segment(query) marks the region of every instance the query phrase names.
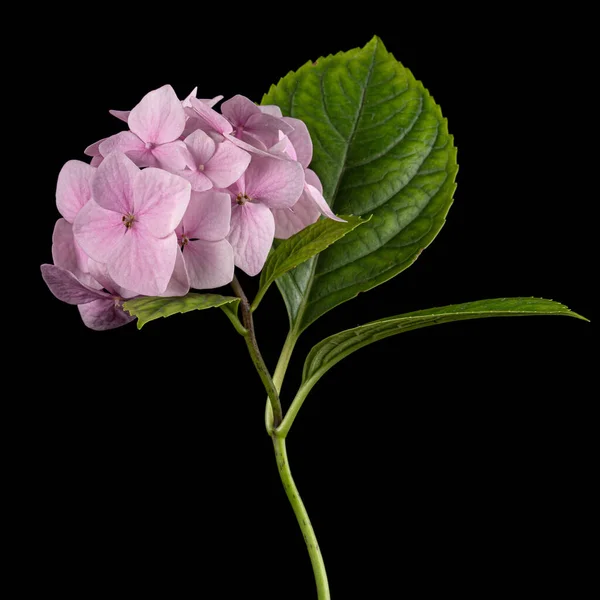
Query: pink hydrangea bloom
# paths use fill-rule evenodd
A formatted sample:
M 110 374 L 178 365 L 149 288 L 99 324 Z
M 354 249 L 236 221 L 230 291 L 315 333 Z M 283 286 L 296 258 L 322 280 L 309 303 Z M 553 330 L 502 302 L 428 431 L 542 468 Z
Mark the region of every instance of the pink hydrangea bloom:
M 234 258 L 232 246 L 225 238 L 229 234 L 231 214 L 231 202 L 229 194 L 223 192 L 209 191 L 200 193 L 193 192 L 186 212 L 176 231 L 178 239 L 191 287 L 198 289 L 205 289 L 221 287 L 231 282 L 234 274 Z
M 95 143 L 84 150 L 92 158 L 91 165 L 78 161 L 67 161 L 57 179 L 56 204 L 63 218 L 57 220 L 52 239 L 53 265 L 42 265 L 42 275 L 55 296 L 78 307 L 84 323 L 93 329 L 110 329 L 133 320 L 122 309 L 122 300 L 140 295 L 157 296 L 182 296 L 192 287 L 199 290 L 220 287 L 231 282 L 236 265 L 251 276 L 260 273 L 275 238 L 287 238 L 314 222 L 322 215 L 339 221 L 323 198 L 321 182 L 309 167 L 313 149 L 308 129 L 301 120 L 284 117 L 278 106 L 258 106 L 243 96 L 235 96 L 222 104 L 222 114 L 212 107 L 223 97 L 196 99 L 196 89 L 181 102 L 168 84 L 149 93 L 130 111 L 109 111 L 130 126 L 128 130 Z
M 118 285 L 144 295 L 159 295 L 165 291 L 174 271 L 178 252 L 175 230 L 187 208 L 190 197 L 190 183 L 179 177 L 156 168 L 149 168 L 141 171 L 121 152 L 116 151 L 107 156 L 98 169 L 93 182 L 93 200 L 87 203 L 78 214 L 74 224 L 75 240 L 89 257 L 98 262 L 106 264 L 110 276 Z

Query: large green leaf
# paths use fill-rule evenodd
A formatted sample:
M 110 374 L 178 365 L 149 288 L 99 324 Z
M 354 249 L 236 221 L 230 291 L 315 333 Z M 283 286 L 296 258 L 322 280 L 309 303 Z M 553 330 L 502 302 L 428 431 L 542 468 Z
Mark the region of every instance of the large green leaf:
M 387 51 L 381 41 L 376 37 L 362 49 L 356 49 L 310 62 L 286 76 L 264 96 L 262 104 L 277 104 L 286 115 L 302 119 L 308 126 L 314 145 L 314 157 L 311 166 L 321 178 L 325 197 L 336 214 L 374 215 L 370 222 L 350 233 L 314 258 L 304 263 L 277 280 L 287 306 L 292 328 L 298 334 L 317 318 L 337 305 L 388 280 L 410 265 L 441 229 L 452 200 L 457 169 L 456 150 L 441 111 L 422 84 Z
M 374 342 L 393 335 L 429 326 L 456 321 L 504 316 L 559 315 L 573 317 L 588 321 L 562 304 L 550 300 L 534 298 L 502 298 L 500 299 L 485 300 L 418 311 L 376 321 L 351 329 L 340 332 L 325 339 L 313 347 L 306 359 L 303 374 L 303 385 L 313 386 L 320 377 L 339 361 L 359 349 Z
M 206 294 L 190 293 L 182 297 L 142 297 L 126 301 L 122 306 L 131 315 L 137 317 L 137 328 L 140 329 L 148 322 L 162 317 L 167 317 L 179 313 L 184 313 L 195 310 L 202 310 L 210 308 L 219 307 L 230 303 L 239 302 L 239 298 L 223 296 L 215 294 Z
M 255 309 L 270 286 L 274 281 L 285 273 L 314 256 L 325 249 L 348 233 L 369 220 L 354 216 L 341 216 L 345 221 L 341 222 L 330 219 L 322 219 L 300 231 L 286 240 L 281 240 L 269 255 L 261 273 L 259 290 L 252 306 Z

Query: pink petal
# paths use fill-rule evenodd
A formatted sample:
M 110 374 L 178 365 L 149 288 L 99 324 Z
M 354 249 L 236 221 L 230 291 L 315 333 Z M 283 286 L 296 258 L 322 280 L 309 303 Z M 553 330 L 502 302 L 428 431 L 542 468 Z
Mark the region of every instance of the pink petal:
M 175 232 L 161 239 L 154 238 L 150 232 L 140 222 L 129 229 L 122 242 L 109 258 L 107 264 L 109 275 L 118 285 L 142 295 L 156 296 L 163 293 L 168 285 L 174 270 L 178 250 L 177 239 Z
M 188 155 L 188 151 L 185 145 L 181 140 L 176 141 L 156 146 L 151 150 L 152 154 L 156 160 L 159 167 L 169 170 L 177 171 L 185 168 L 186 164 L 186 156 Z
M 95 167 L 97 167 L 103 162 L 104 158 L 100 155 L 92 157 L 92 158 L 90 162 L 90 166 Z
M 268 114 L 274 117 L 281 118 L 282 116 L 282 112 L 278 105 L 263 105 L 258 107 L 263 113 Z
M 194 165 L 187 165 L 194 169 L 200 165 L 204 165 L 212 158 L 215 153 L 216 147 L 214 140 L 207 135 L 203 130 L 197 130 L 186 137 L 184 141 L 194 161 Z
M 198 238 L 208 241 L 218 241 L 226 237 L 229 233 L 231 216 L 231 200 L 229 194 L 222 192 L 211 191 L 202 193 L 196 193 L 192 192 L 190 202 L 182 221 L 183 231 L 188 238 Z
M 334 214 L 321 193 L 317 188 L 309 184 L 305 184 L 305 193 L 323 215 L 333 220 L 340 222 L 346 222 L 345 220 L 338 217 Z
M 305 123 L 301 120 L 289 117 L 286 117 L 282 120 L 293 127 L 293 131 L 287 134 L 295 150 L 297 156 L 297 160 L 303 165 L 306 169 L 312 160 L 313 152 L 313 146 L 309 131 Z
M 72 229 L 72 225 L 64 219 L 59 219 L 55 225 L 52 238 L 52 251 L 53 261 L 56 266 L 64 269 L 74 274 L 80 282 L 89 287 L 96 289 L 101 289 L 101 286 L 89 272 L 89 257 L 83 251 L 75 241 Z
M 132 111 L 111 110 L 109 110 L 109 113 L 125 123 L 128 123 L 129 116 L 131 112 Z
M 41 266 L 42 277 L 52 293 L 60 300 L 69 304 L 82 304 L 94 301 L 100 298 L 105 298 L 108 296 L 105 292 L 91 289 L 82 284 L 73 274 L 66 270 L 54 265 L 45 264 Z
M 80 209 L 90 200 L 92 192 L 92 182 L 97 170 L 88 164 L 77 160 L 69 160 L 62 168 L 58 177 L 56 192 L 56 201 L 57 207 L 62 216 L 69 222 L 72 223 Z
M 277 138 L 280 130 L 286 135 L 288 135 L 294 131 L 293 126 L 288 123 L 283 119 L 280 119 L 259 111 L 258 113 L 251 116 L 246 123 L 245 129 L 249 130 L 256 134 L 258 133 L 269 132 Z
M 164 144 L 179 139 L 185 127 L 185 112 L 171 85 L 165 85 L 159 89 L 149 92 L 131 112 L 128 121 L 130 130 L 145 142 L 157 144 Z
M 212 108 L 215 105 L 225 97 L 223 95 L 219 95 L 209 99 L 200 99 L 201 102 Z
M 228 187 L 240 178 L 247 168 L 250 162 L 251 158 L 250 154 L 239 148 L 227 140 L 217 145 L 216 151 L 212 157 L 205 165 L 204 173 L 213 183 L 215 187 L 222 188 Z
M 100 151 L 99 149 L 100 145 L 108 138 L 104 138 L 90 145 L 84 150 L 84 154 L 88 156 L 94 157 L 100 155 Z
M 292 144 L 288 136 L 287 136 L 280 131 L 279 134 L 279 141 L 273 147 L 269 148 L 269 152 L 274 153 L 279 153 L 284 155 L 292 160 L 297 160 L 297 155 L 295 149 Z
M 193 97 L 196 98 L 198 89 L 196 85 L 193 89 L 184 100 L 181 101 L 181 103 L 184 108 L 191 107 L 190 97 L 191 98 Z
M 228 239 L 233 248 L 235 264 L 249 275 L 253 276 L 260 272 L 265 262 L 273 242 L 275 225 L 273 215 L 268 207 L 259 203 L 248 202 L 242 205 L 235 204 L 232 208 L 231 227 Z
M 119 247 L 127 231 L 122 220 L 122 215 L 116 212 L 104 209 L 92 200 L 80 211 L 73 225 L 73 231 L 76 242 L 90 258 L 99 262 L 106 262 L 114 250 Z
M 275 237 L 279 239 L 286 239 L 305 228 L 307 226 L 316 222 L 319 218 L 321 213 L 311 198 L 304 192 L 292 208 L 276 209 L 272 210 L 275 221 Z
M 191 107 L 191 103 L 190 98 L 197 98 L 197 92 L 198 88 L 196 86 L 192 91 L 182 102 L 182 106 L 185 108 Z M 212 108 L 216 104 L 224 98 L 220 95 L 210 99 L 198 99 L 203 103 Z
M 267 151 L 268 145 L 271 144 L 266 143 L 257 135 L 250 131 L 245 130 L 241 130 L 237 132 L 236 137 L 240 140 L 261 151 Z M 271 142 L 273 137 L 269 134 L 267 142 Z
M 162 170 L 153 168 L 148 168 L 138 173 L 135 183 L 133 214 L 138 222 L 144 226 L 152 236 L 163 237 L 172 233 L 180 222 L 187 208 L 189 202 L 191 189 L 190 183 L 182 178 Z M 138 224 L 134 221 L 131 231 L 135 230 Z
M 261 147 L 254 146 L 250 143 L 235 137 L 227 133 L 224 137 L 237 147 L 250 153 L 251 156 L 261 156 L 264 158 L 274 158 L 280 160 L 289 160 L 288 156 L 283 156 L 276 154 L 272 154 L 266 150 L 266 146 L 251 135 L 243 135 L 247 139 L 251 139 L 253 143 L 259 143 Z
M 196 98 L 190 98 L 190 100 L 193 110 L 199 118 L 204 124 L 203 128 L 206 132 L 206 128 L 213 130 L 223 135 L 231 133 L 234 130 L 232 126 L 226 118 Z
M 150 147 L 146 147 L 146 145 L 140 138 L 130 131 L 119 133 L 104 140 L 100 145 L 100 153 L 105 157 L 115 151 L 119 151 L 123 153 L 133 161 L 135 165 L 140 167 L 153 166 L 158 166 L 159 164 Z
M 263 157 L 254 155 L 245 173 L 245 180 L 246 194 L 253 200 L 258 200 L 271 208 L 283 208 L 290 207 L 298 200 L 304 188 L 304 170 L 298 162 Z
M 209 178 L 201 171 L 187 169 L 182 171 L 178 171 L 177 175 L 189 181 L 191 185 L 191 189 L 195 192 L 201 192 L 209 190 L 213 187 L 213 184 Z
M 261 114 L 260 108 L 247 98 L 241 95 L 237 95 L 232 98 L 224 102 L 221 106 L 221 113 L 236 127 L 244 126 L 250 117 L 255 114 Z
M 133 191 L 137 176 L 140 171 L 129 158 L 119 151 L 114 151 L 106 157 L 102 164 L 98 168 L 92 186 L 92 191 L 94 199 L 98 205 L 107 210 L 114 211 L 122 215 L 133 213 Z
M 314 186 L 322 195 L 323 189 L 322 184 L 319 178 L 315 172 L 311 169 L 305 169 L 305 183 Z
M 131 298 L 137 295 L 137 293 L 118 286 L 110 276 L 106 264 L 89 259 L 88 262 L 88 266 L 91 276 L 105 289 L 112 295 L 121 297 L 126 299 Z
M 232 281 L 234 273 L 234 256 L 232 247 L 227 240 L 213 241 L 196 240 L 188 243 L 183 250 L 183 255 L 186 265 L 191 287 L 197 289 L 207 289 L 220 287 L 228 284 Z
M 133 321 L 135 317 L 131 316 L 123 310 L 119 301 L 113 298 L 101 299 L 85 304 L 79 305 L 78 308 L 82 319 L 84 323 L 88 328 L 99 331 L 114 329 Z
M 170 280 L 165 291 L 160 295 L 164 297 L 183 296 L 189 292 L 190 288 L 190 282 L 184 259 L 181 251 L 178 247 L 174 270 Z

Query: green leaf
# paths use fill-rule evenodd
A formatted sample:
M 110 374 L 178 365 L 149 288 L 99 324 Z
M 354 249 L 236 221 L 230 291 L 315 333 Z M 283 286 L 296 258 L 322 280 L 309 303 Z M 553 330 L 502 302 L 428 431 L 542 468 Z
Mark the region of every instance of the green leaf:
M 182 297 L 143 297 L 126 301 L 123 305 L 123 308 L 138 319 L 137 328 L 140 329 L 148 322 L 162 317 L 167 317 L 179 313 L 184 313 L 195 310 L 202 310 L 210 308 L 219 307 L 230 303 L 239 302 L 239 298 L 210 294 L 190 293 Z
M 418 311 L 376 321 L 330 336 L 313 347 L 305 361 L 302 386 L 307 385 L 311 388 L 331 367 L 350 354 L 367 345 L 390 336 L 424 327 L 456 321 L 503 316 L 554 315 L 569 316 L 588 321 L 585 317 L 573 312 L 564 305 L 550 300 L 534 298 L 502 298 L 500 299 L 485 300 Z
M 302 230 L 289 238 L 278 243 L 276 247 L 270 254 L 261 273 L 259 290 L 253 304 L 254 311 L 271 284 L 285 273 L 319 253 L 360 225 L 371 220 L 353 216 L 341 216 L 347 222 L 340 222 L 329 219 L 322 219 Z
M 456 150 L 441 111 L 422 84 L 387 51 L 381 41 L 376 37 L 362 49 L 356 49 L 310 62 L 286 76 L 264 96 L 262 104 L 277 104 L 285 115 L 301 119 L 307 124 L 314 146 L 313 168 L 323 183 L 325 197 L 336 214 L 374 215 L 369 223 L 351 232 L 340 241 L 276 280 L 286 303 L 292 327 L 297 334 L 330 309 L 388 280 L 412 264 L 441 229 L 452 201 L 457 170 Z

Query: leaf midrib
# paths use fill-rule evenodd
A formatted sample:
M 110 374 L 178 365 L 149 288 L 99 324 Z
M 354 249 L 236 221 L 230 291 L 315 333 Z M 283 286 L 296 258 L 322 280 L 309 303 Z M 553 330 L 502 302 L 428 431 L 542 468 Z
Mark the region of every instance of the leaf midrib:
M 343 176 L 346 170 L 346 166 L 349 149 L 353 142 L 364 110 L 366 91 L 372 76 L 377 51 L 380 40 L 376 39 L 373 49 L 372 58 L 362 92 L 358 110 L 356 114 L 356 119 L 346 145 L 341 167 L 334 192 L 332 195 L 330 207 L 333 209 Z M 315 278 L 315 272 L 319 258 L 318 254 L 311 262 L 309 278 L 309 282 L 297 312 L 293 328 L 291 333 L 296 337 L 299 335 L 299 328 L 312 288 Z M 328 115 L 324 96 L 323 102 L 324 112 Z M 325 71 L 321 76 L 321 84 L 322 84 Z

